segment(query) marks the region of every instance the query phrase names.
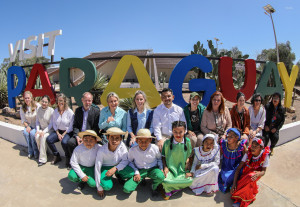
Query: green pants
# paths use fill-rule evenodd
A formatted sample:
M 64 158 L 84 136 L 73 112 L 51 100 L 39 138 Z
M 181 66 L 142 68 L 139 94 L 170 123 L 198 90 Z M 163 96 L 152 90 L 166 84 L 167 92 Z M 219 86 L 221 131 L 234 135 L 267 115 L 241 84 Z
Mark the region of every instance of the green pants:
M 141 178 L 142 179 L 138 182 L 134 181 L 133 178 L 133 177 L 127 181 L 124 185 L 123 191 L 126 193 L 130 193 L 135 190 L 138 185 L 144 178 L 148 177 L 152 179 L 153 181 L 153 185 L 152 187 L 155 191 L 159 184 L 161 184 L 165 178 L 164 174 L 163 173 L 159 168 L 155 167 L 154 168 L 146 169 L 141 169 L 139 170 Z
M 80 165 L 81 170 L 87 175 L 89 179 L 88 179 L 87 183 L 90 187 L 94 188 L 96 187 L 96 183 L 94 177 L 94 166 L 92 167 L 87 167 Z M 76 173 L 73 169 L 71 169 L 68 175 L 69 180 L 71 180 L 73 182 L 82 182 L 81 179 Z
M 101 169 L 101 175 L 100 184 L 103 189 L 103 190 L 108 191 L 112 189 L 113 185 L 112 177 L 113 176 L 109 177 L 105 175 L 107 171 L 114 167 L 115 166 L 102 166 Z M 120 171 L 116 171 L 115 175 L 118 177 L 123 178 L 121 179 L 126 180 L 130 178 L 134 175 L 134 171 L 131 167 L 127 166 L 122 170 Z

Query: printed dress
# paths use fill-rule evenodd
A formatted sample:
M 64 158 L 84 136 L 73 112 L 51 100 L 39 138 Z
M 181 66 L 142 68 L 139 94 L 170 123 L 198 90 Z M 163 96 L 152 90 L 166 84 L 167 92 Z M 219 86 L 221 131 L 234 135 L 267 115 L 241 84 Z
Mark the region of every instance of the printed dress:
M 219 188 L 219 190 L 223 192 L 224 193 L 229 190 L 233 183 L 235 171 L 242 159 L 243 155 L 243 148 L 247 141 L 246 139 L 241 140 L 239 145 L 236 150 L 232 150 L 228 149 L 227 142 L 227 140 L 225 140 L 221 139 L 220 144 L 220 148 L 222 155 L 222 162 L 221 171 L 219 174 L 218 182 Z
M 239 202 L 241 207 L 245 207 L 251 204 L 256 198 L 255 199 L 257 192 L 258 194 L 258 187 L 257 182 L 260 178 L 259 176 L 257 180 L 253 181 L 252 182 L 251 177 L 256 173 L 253 171 L 261 171 L 263 167 L 267 167 L 268 165 L 268 161 L 269 157 L 268 156 L 270 152 L 269 147 L 267 147 L 263 150 L 262 151 L 259 156 L 255 157 L 253 156 L 249 146 L 248 153 L 249 154 L 244 155 L 244 157 L 242 161 L 245 161 L 242 174 L 240 178 L 237 183 L 237 187 L 231 198 L 233 199 L 235 203 Z
M 164 180 L 162 184 L 165 190 L 166 194 L 166 195 L 170 196 L 174 193 L 181 189 L 185 188 L 191 185 L 193 180 L 189 176 L 189 178 L 184 177 L 186 172 L 185 169 L 186 162 L 192 152 L 190 139 L 186 138 L 186 142 L 187 150 L 184 149 L 185 144 L 183 143 L 179 143 L 175 144 L 174 141 L 172 145 L 172 150 L 170 149 L 171 141 L 170 139 L 165 141 L 162 152 L 162 156 L 164 156 L 166 161 L 166 164 L 169 170 L 167 176 Z
M 194 177 L 192 185 L 190 187 L 196 195 L 200 195 L 204 192 L 209 193 L 218 191 L 218 176 L 219 172 L 220 154 L 219 146 L 215 144 L 213 149 L 207 152 L 204 152 L 202 146 L 195 148 L 194 149 L 194 159 L 191 171 L 192 172 L 194 173 Z M 196 165 L 200 165 L 200 169 L 196 170 Z

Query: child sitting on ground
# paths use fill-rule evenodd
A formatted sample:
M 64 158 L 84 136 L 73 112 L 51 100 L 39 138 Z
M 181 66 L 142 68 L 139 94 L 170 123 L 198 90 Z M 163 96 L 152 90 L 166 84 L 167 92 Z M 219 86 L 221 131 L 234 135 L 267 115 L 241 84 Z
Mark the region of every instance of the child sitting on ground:
M 191 177 L 186 177 L 186 162 L 187 164 L 192 151 L 191 143 L 189 139 L 185 137 L 186 126 L 185 122 L 181 121 L 176 121 L 172 123 L 172 132 L 173 134 L 171 138 L 165 141 L 162 151 L 162 157 L 164 168 L 164 173 L 166 177 L 162 183 L 165 191 L 164 199 L 167 200 L 175 193 L 182 189 L 183 189 L 191 185 L 193 181 Z
M 268 166 L 269 160 L 269 155 L 270 151 L 268 146 L 264 148 L 264 143 L 262 139 L 263 137 L 258 136 L 254 138 L 251 145 L 248 149 L 248 153 L 244 155 L 238 167 L 234 177 L 234 181 L 231 189 L 232 197 L 231 197 L 234 201 L 235 204 L 232 206 L 239 206 L 246 207 L 255 200 L 256 195 L 258 192 L 258 187 L 257 182 L 265 173 Z M 243 168 L 242 175 L 238 181 L 238 172 Z
M 107 130 L 105 134 L 108 138 L 108 142 L 100 148 L 97 154 L 95 168 L 95 177 L 97 189 L 97 192 L 100 197 L 105 197 L 104 191 L 108 191 L 112 189 L 113 185 L 112 177 L 115 173 L 120 183 L 124 183 L 124 180 L 130 178 L 134 175 L 134 171 L 128 166 L 128 151 L 125 145 L 122 141 L 122 136 L 126 134 L 126 132 L 123 132 L 120 128 L 112 127 Z
M 161 158 L 161 154 L 158 147 L 154 144 L 151 144 L 152 138 L 151 133 L 149 129 L 141 129 L 137 132 L 136 141 L 139 146 L 134 146 L 129 149 L 128 158 L 130 165 L 134 170 L 134 176 L 126 182 L 123 189 L 125 193 L 130 193 L 135 190 L 138 185 L 141 181 L 147 177 L 151 178 L 153 180 L 152 189 L 152 196 L 157 196 L 158 194 L 157 188 L 159 184 L 161 184 L 165 177 L 163 171 L 163 167 Z
M 85 183 L 87 183 L 90 187 L 95 188 L 96 184 L 94 178 L 94 168 L 97 152 L 100 147 L 96 142 L 101 140 L 93 130 L 86 130 L 86 131 L 78 133 L 78 136 L 83 139 L 83 144 L 80 145 L 76 147 L 72 155 L 70 162 L 72 168 L 69 173 L 68 176 L 69 179 L 74 182 L 79 182 L 78 189 L 81 190 L 84 188 Z
M 221 172 L 219 174 L 218 180 L 219 190 L 225 193 L 229 191 L 234 179 L 234 175 L 237 167 L 242 159 L 242 158 L 246 151 L 246 147 L 245 145 L 247 141 L 247 139 L 243 139 L 240 141 L 241 137 L 241 133 L 238 129 L 234 128 L 229 128 L 227 132 L 226 140 L 221 139 L 220 142 L 220 149 L 222 160 Z
M 202 146 L 193 149 L 193 153 L 194 152 L 192 168 L 191 169 L 191 173 L 187 173 L 187 176 L 194 178 L 191 186 L 190 187 L 196 195 L 200 195 L 204 192 L 209 195 L 213 195 L 218 189 L 218 176 L 219 172 L 220 154 L 219 147 L 217 143 L 215 135 L 211 134 L 206 134 L 203 139 Z

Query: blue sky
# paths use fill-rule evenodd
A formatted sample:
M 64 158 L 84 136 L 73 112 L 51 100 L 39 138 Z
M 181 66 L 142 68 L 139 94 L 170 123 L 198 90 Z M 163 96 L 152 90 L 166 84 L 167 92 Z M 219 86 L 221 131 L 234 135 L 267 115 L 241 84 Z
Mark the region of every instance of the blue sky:
M 198 0 L 189 1 L 165 0 L 140 1 L 135 0 L 119 1 L 112 0 L 106 1 L 95 0 L 75 1 L 52 0 L 48 1 L 35 1 L 31 0 L 25 1 L 4 1 L 0 2 L 0 22 L 2 26 L 0 40 L 0 63 L 5 58 L 9 57 L 8 48 L 9 43 L 15 44 L 17 40 L 25 39 L 29 36 L 56 30 L 62 29 L 63 35 L 56 38 L 55 59 L 74 57 L 84 57 L 91 52 L 102 51 L 138 49 L 151 49 L 155 52 L 171 52 L 190 53 L 196 41 L 202 41 L 207 47 L 206 40 L 216 37 L 220 39 L 223 44 L 219 45 L 219 49 L 230 49 L 236 45 L 244 53 L 250 54 L 250 58 L 255 59 L 262 49 L 275 48 L 274 35 L 270 18 L 264 14 L 263 6 L 269 3 L 277 10 L 273 15 L 278 42 L 283 43 L 289 40 L 296 55 L 296 63 L 300 58 L 300 47 L 298 22 L 300 1 L 292 0 L 278 1 L 274 2 L 261 0 L 254 1 L 238 0 L 212 0 L 208 1 Z

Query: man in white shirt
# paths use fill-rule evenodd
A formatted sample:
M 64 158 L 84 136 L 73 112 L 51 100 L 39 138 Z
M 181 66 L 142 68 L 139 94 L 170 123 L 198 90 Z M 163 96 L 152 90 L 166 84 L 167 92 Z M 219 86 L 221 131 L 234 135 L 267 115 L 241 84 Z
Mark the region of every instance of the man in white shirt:
M 73 155 L 72 155 L 70 163 L 73 169 L 69 171 L 68 177 L 71 181 L 75 182 L 79 182 L 78 189 L 80 190 L 84 188 L 85 183 L 87 183 L 90 187 L 95 188 L 96 186 L 94 174 L 94 167 L 97 153 L 100 147 L 97 143 L 97 141 L 101 140 L 93 130 L 87 130 L 83 132 L 79 132 L 78 135 L 83 140 L 83 144 L 82 144 L 75 148 Z
M 165 140 L 170 138 L 172 135 L 172 123 L 175 121 L 182 121 L 186 122 L 185 116 L 182 108 L 177 105 L 173 103 L 174 97 L 172 89 L 166 88 L 162 89 L 161 98 L 163 104 L 161 104 L 154 110 L 153 121 L 154 135 L 156 136 L 157 140 L 157 147 L 158 145 L 160 151 L 162 151 L 162 148 Z

